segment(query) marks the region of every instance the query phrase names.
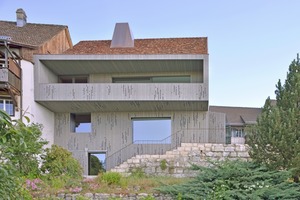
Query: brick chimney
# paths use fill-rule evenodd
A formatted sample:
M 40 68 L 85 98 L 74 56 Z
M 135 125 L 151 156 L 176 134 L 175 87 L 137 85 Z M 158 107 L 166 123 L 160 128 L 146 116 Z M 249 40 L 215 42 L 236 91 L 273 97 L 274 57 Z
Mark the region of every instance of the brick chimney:
M 20 8 L 19 9 L 18 8 L 16 12 L 17 20 L 17 27 L 22 27 L 26 25 L 27 21 L 27 16 L 24 10 Z

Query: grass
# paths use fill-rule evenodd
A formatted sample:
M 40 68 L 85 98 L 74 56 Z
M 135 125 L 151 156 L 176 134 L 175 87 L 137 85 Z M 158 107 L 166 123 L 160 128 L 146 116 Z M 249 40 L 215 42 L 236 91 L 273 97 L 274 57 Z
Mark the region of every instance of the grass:
M 77 180 L 64 177 L 57 177 L 50 180 L 45 178 L 41 178 L 42 181 L 35 190 L 29 190 L 33 197 L 37 197 L 43 194 L 49 194 L 49 195 L 61 193 L 70 193 L 79 194 L 92 193 L 123 194 L 142 193 L 146 193 L 150 194 L 158 192 L 154 189 L 164 185 L 171 185 L 178 184 L 186 182 L 190 180 L 190 178 L 183 178 L 148 176 L 138 174 L 138 177 L 134 174 L 130 176 L 126 177 L 122 176 L 121 179 L 115 182 L 108 182 L 103 180 L 103 174 L 99 174 L 96 178 L 85 178 L 81 180 Z

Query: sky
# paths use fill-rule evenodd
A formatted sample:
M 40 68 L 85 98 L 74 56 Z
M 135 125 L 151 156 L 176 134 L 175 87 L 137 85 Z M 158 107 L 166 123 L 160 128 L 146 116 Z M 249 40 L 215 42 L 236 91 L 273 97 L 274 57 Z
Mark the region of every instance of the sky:
M 209 63 L 209 104 L 223 106 L 258 107 L 262 107 L 267 97 L 275 98 L 274 90 L 279 79 L 284 81 L 290 64 L 300 51 L 300 29 L 299 16 L 300 0 L 294 0 L 212 0 L 150 0 L 90 0 L 86 1 L 72 0 L 53 0 L 49 1 L 27 0 L 0 0 L 0 20 L 11 21 L 16 21 L 16 10 L 21 7 L 27 13 L 27 23 L 58 24 L 68 26 L 73 44 L 83 40 L 104 40 L 112 38 L 115 22 L 128 22 L 135 38 L 139 39 L 144 38 L 199 37 L 208 37 Z

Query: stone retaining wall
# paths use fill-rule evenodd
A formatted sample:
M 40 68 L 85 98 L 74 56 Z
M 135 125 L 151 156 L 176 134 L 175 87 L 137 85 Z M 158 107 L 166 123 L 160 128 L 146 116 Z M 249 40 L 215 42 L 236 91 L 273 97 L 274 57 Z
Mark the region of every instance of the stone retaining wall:
M 152 197 L 156 200 L 171 200 L 174 199 L 169 196 L 170 195 L 156 194 L 148 194 L 144 193 L 132 194 L 113 194 L 97 193 L 75 194 L 71 194 L 59 193 L 61 194 L 53 195 L 43 195 L 39 197 L 37 197 L 38 199 L 41 198 L 58 199 L 67 200 L 74 200 L 78 199 L 83 200 L 110 200 L 114 199 L 123 200 L 141 200 L 146 199 Z
M 138 155 L 130 159 L 123 163 L 119 166 L 111 170 L 117 172 L 127 175 L 137 170 L 141 171 L 148 175 L 163 176 L 186 177 L 191 177 L 196 175 L 196 172 L 190 169 L 191 165 L 194 164 L 201 166 L 209 166 L 211 161 L 221 161 L 227 159 L 240 159 L 246 161 L 250 159 L 248 152 L 249 148 L 247 145 L 241 144 L 226 144 L 196 143 L 182 143 L 181 146 L 176 149 L 171 151 L 167 151 L 165 155 Z

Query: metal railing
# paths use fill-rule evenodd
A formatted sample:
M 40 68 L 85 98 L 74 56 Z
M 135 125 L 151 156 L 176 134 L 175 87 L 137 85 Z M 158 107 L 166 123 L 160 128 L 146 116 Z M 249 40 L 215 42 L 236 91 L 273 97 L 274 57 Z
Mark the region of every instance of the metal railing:
M 175 149 L 181 145 L 181 143 L 200 143 L 207 142 L 207 137 L 209 129 L 186 129 L 177 131 L 171 135 L 161 140 L 142 140 L 134 141 L 133 143 L 129 144 L 121 149 L 107 156 L 105 160 L 106 165 L 106 169 L 109 170 L 121 164 L 131 158 L 137 155 L 160 155 L 164 154 L 168 151 Z M 213 131 L 219 131 L 223 132 L 225 136 L 225 129 L 221 128 Z

